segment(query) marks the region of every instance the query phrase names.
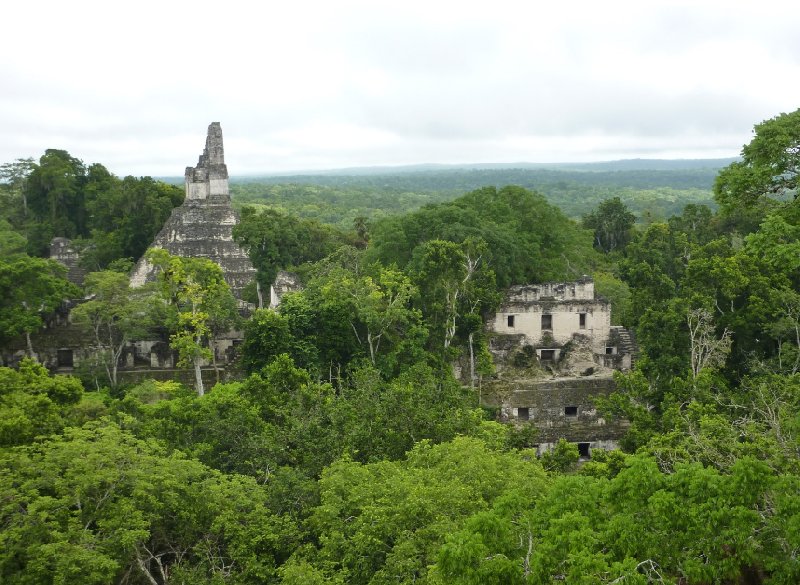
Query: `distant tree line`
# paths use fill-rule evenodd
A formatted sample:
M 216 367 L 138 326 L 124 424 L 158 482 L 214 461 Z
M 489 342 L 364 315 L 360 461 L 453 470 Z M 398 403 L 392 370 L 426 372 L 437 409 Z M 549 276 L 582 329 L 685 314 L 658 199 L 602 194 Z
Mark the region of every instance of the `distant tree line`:
M 86 165 L 63 150 L 48 149 L 38 162 L 25 159 L 3 165 L 0 177 L 6 181 L 1 193 L 7 203 L 2 212 L 3 217 L 13 230 L 27 239 L 26 252 L 33 256 L 46 256 L 53 237 L 64 237 L 76 240 L 76 245 L 84 250 L 84 262 L 89 269 L 100 269 L 119 259 L 137 260 L 142 255 L 169 216 L 171 210 L 183 201 L 183 189 L 157 181 L 149 177 L 136 178 L 131 176 L 121 179 L 113 175 L 100 163 Z

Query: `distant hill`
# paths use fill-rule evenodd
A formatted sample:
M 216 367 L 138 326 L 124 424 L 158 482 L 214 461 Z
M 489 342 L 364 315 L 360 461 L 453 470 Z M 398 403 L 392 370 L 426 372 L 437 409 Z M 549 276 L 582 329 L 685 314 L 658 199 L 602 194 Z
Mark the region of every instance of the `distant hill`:
M 235 180 L 245 181 L 277 178 L 333 176 L 391 175 L 470 170 L 506 170 L 513 169 L 536 170 L 583 171 L 587 172 L 604 171 L 653 170 L 676 170 L 705 169 L 718 170 L 734 162 L 738 158 L 721 158 L 719 159 L 626 159 L 614 161 L 575 163 L 541 163 L 521 162 L 499 163 L 447 164 L 426 164 L 391 166 L 353 167 L 338 169 L 295 171 L 246 175 L 236 176 Z
M 487 186 L 519 185 L 530 189 L 541 190 L 546 186 L 566 182 L 584 185 L 609 186 L 624 188 L 645 189 L 665 187 L 677 189 L 710 189 L 720 167 L 699 167 L 665 170 L 654 169 L 624 170 L 611 170 L 600 167 L 591 171 L 563 167 L 557 170 L 552 168 L 523 168 L 517 167 L 497 168 L 455 167 L 420 171 L 407 170 L 393 173 L 333 174 L 279 175 L 252 177 L 233 177 L 230 184 L 303 184 L 336 187 L 357 187 L 375 189 L 396 189 L 402 191 L 452 191 L 463 193 Z
M 459 165 L 426 165 L 356 168 L 304 173 L 231 177 L 231 192 L 235 205 L 250 205 L 270 207 L 300 216 L 349 228 L 356 217 L 361 216 L 374 220 L 399 213 L 406 213 L 427 204 L 445 202 L 482 187 L 516 185 L 542 193 L 550 202 L 558 206 L 569 216 L 576 219 L 589 212 L 605 199 L 619 196 L 642 221 L 662 219 L 680 213 L 687 203 L 714 205 L 711 189 L 718 171 L 737 159 L 694 159 L 680 160 L 632 159 L 609 162 L 549 164 L 521 163 Z

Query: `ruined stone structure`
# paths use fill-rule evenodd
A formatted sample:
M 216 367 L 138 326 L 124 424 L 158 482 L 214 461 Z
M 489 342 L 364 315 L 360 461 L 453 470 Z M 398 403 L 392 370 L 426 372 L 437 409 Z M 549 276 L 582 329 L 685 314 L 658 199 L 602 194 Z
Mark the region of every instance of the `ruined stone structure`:
M 80 264 L 80 253 L 76 251 L 72 243 L 68 238 L 60 237 L 54 237 L 50 244 L 49 257 L 64 265 L 67 269 L 66 279 L 79 286 L 82 285 L 87 272 Z
M 607 300 L 595 297 L 593 279 L 585 276 L 574 282 L 523 285 L 511 287 L 496 314 L 487 324 L 487 329 L 492 333 L 490 347 L 498 372 L 496 379 L 486 384 L 488 403 L 499 408 L 502 419 L 520 424 L 534 424 L 539 432 L 539 451 L 547 450 L 561 438 L 578 444 L 582 456 L 589 457 L 591 448 L 614 448 L 626 429 L 625 422 L 607 423 L 596 411 L 593 398 L 610 393 L 614 389 L 613 370 L 627 370 L 632 367 L 636 354 L 636 346 L 631 332 L 624 328 L 611 325 L 611 307 Z
M 189 258 L 196 257 L 206 257 L 220 265 L 226 280 L 235 296 L 240 299 L 244 288 L 255 279 L 255 270 L 248 256 L 233 240 L 232 231 L 239 219 L 237 213 L 232 209 L 228 183 L 228 174 L 225 162 L 221 126 L 217 121 L 209 125 L 205 148 L 196 167 L 187 167 L 185 173 L 186 196 L 183 204 L 173 210 L 170 217 L 151 245 L 150 248 L 163 248 L 173 255 Z M 140 286 L 155 278 L 154 267 L 143 258 L 137 263 L 131 278 L 131 286 Z
M 270 287 L 270 295 L 269 308 L 276 309 L 280 304 L 281 298 L 287 293 L 302 291 L 302 285 L 298 276 L 292 273 L 284 271 L 279 271 L 274 282 Z
M 575 282 L 523 285 L 511 287 L 493 320 L 487 324 L 500 342 L 496 344 L 497 357 L 503 358 L 500 352 L 516 346 L 526 346 L 532 348 L 541 363 L 552 366 L 558 365 L 566 349 L 579 346 L 591 348 L 592 360 L 599 366 L 625 370 L 631 369 L 633 356 L 631 334 L 622 327 L 611 327 L 611 308 L 608 300 L 595 298 L 593 280 L 587 275 Z
M 618 442 L 629 426 L 625 420 L 607 420 L 598 414 L 594 401 L 597 397 L 609 395 L 615 388 L 614 380 L 606 375 L 586 377 L 568 377 L 543 380 L 515 380 L 508 385 L 508 392 L 500 398 L 501 419 L 519 424 L 530 423 L 535 425 L 538 431 L 536 449 L 541 453 L 552 448 L 561 438 L 577 444 L 582 457 L 589 457 L 592 449 L 613 449 L 618 447 Z

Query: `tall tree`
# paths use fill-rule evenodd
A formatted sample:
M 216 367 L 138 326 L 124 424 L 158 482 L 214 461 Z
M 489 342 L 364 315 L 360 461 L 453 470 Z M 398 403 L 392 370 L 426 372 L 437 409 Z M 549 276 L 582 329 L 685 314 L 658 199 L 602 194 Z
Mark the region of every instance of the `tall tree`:
M 595 247 L 605 253 L 609 253 L 620 250 L 625 247 L 631 238 L 632 229 L 635 223 L 635 217 L 618 196 L 604 201 L 593 211 L 583 217 L 583 226 L 594 231 L 594 243 Z
M 44 325 L 44 317 L 53 312 L 67 299 L 77 294 L 76 288 L 65 279 L 66 268 L 55 261 L 27 256 L 11 261 L 0 260 L 0 336 L 5 342 L 20 334 L 25 334 L 29 355 L 33 356 L 34 352 L 30 335 Z
M 267 209 L 258 214 L 253 208 L 245 208 L 242 212 L 240 224 L 234 227 L 233 235 L 236 240 L 247 252 L 258 272 L 257 277 L 259 288 L 266 290 L 273 284 L 279 270 L 309 262 L 319 261 L 346 242 L 345 235 L 332 228 L 321 224 L 315 221 L 299 219 L 272 209 Z
M 89 235 L 87 230 L 83 187 L 86 180 L 86 169 L 84 163 L 63 150 L 48 149 L 31 172 L 25 185 L 25 189 L 28 205 L 36 222 L 29 234 L 29 249 L 32 254 L 43 256 L 51 239 L 56 236 L 71 238 Z
M 420 291 L 419 304 L 431 330 L 431 341 L 441 345 L 438 349 L 447 352 L 456 336 L 458 324 L 463 317 L 470 314 L 481 315 L 483 311 L 493 309 L 499 300 L 495 283 L 495 275 L 488 265 L 490 255 L 487 244 L 482 239 L 468 238 L 461 243 L 439 240 L 428 240 L 414 249 L 414 257 L 409 268 Z
M 800 178 L 800 109 L 790 113 L 784 113 L 755 125 L 754 130 L 755 135 L 751 142 L 743 147 L 741 152 L 742 160 L 733 163 L 719 173 L 714 186 L 715 199 L 726 210 L 731 211 L 737 207 L 751 207 L 761 203 L 768 203 L 771 199 L 782 200 L 797 198 Z
M 118 272 L 105 271 L 88 274 L 83 285 L 91 300 L 77 306 L 72 312 L 72 317 L 77 323 L 84 322 L 91 327 L 108 379 L 112 387 L 116 387 L 118 383 L 117 371 L 122 354 L 129 341 L 143 338 L 154 325 L 153 314 L 153 293 L 148 289 L 134 289 L 130 287 L 128 275 Z
M 179 356 L 178 367 L 190 366 L 194 369 L 196 390 L 201 397 L 205 392 L 201 366 L 205 361 L 215 363 L 214 348 L 215 334 L 236 321 L 237 305 L 218 265 L 209 259 L 201 258 L 186 259 L 171 255 L 162 249 L 154 249 L 148 252 L 148 260 L 157 267 L 161 288 L 161 294 L 171 310 L 169 322 L 172 333 L 170 339 L 172 347 L 178 351 Z
M 26 158 L 24 159 L 17 159 L 13 162 L 0 165 L 0 183 L 7 185 L 11 195 L 12 202 L 18 199 L 21 201 L 23 218 L 27 216 L 28 212 L 26 185 L 29 176 L 36 166 L 33 158 Z
M 410 307 L 411 298 L 415 290 L 410 280 L 402 272 L 389 268 L 378 268 L 374 275 L 357 276 L 342 269 L 335 278 L 330 278 L 322 290 L 323 295 L 333 302 L 349 305 L 351 310 L 350 326 L 360 345 L 366 348 L 371 362 L 375 365 L 382 347 L 386 347 L 392 340 L 396 341 L 401 333 L 418 318 Z

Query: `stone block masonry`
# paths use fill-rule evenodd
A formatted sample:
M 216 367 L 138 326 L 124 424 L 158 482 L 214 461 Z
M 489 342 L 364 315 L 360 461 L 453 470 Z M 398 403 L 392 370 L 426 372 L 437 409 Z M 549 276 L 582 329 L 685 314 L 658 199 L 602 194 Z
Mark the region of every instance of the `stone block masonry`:
M 162 248 L 174 255 L 187 258 L 206 257 L 217 263 L 221 267 L 226 281 L 237 298 L 241 299 L 244 288 L 254 280 L 256 272 L 248 256 L 234 241 L 232 232 L 239 219 L 238 214 L 232 209 L 229 192 L 227 167 L 224 161 L 224 151 L 221 125 L 215 121 L 208 128 L 205 147 L 196 167 L 187 167 L 185 173 L 185 199 L 182 205 L 174 209 L 170 217 L 149 248 Z M 131 278 L 131 286 L 140 286 L 155 279 L 155 268 L 143 258 L 137 263 Z

